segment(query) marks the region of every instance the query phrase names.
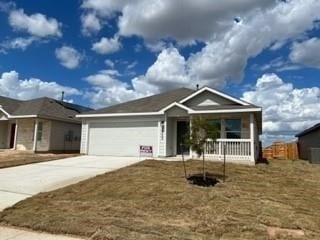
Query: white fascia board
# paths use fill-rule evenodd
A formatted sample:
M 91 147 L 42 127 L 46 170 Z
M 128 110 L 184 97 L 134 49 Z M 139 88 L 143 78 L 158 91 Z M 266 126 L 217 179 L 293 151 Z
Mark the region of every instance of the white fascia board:
M 76 115 L 76 118 L 89 118 L 106 117 L 116 117 L 133 116 L 150 116 L 159 115 L 163 115 L 163 113 L 161 112 L 140 112 L 138 113 L 118 113 L 94 114 L 80 114 Z
M 248 108 L 246 109 L 227 109 L 211 110 L 207 110 L 199 111 L 193 110 L 188 113 L 190 114 L 202 114 L 219 113 L 235 113 L 252 112 L 260 112 L 263 110 L 260 108 Z
M 12 115 L 8 118 L 13 119 L 29 118 L 36 118 L 39 116 L 37 115 Z
M 12 119 L 25 118 L 34 118 L 38 116 L 36 115 L 11 115 L 3 109 L 1 105 L 0 106 L 0 111 L 2 111 L 6 116 L 7 114 L 8 119 Z
M 2 111 L 9 119 L 10 115 L 10 114 L 3 109 L 1 105 L 0 106 L 0 111 Z
M 185 110 L 188 112 L 192 111 L 193 110 L 189 108 L 184 105 L 183 105 L 179 103 L 175 102 L 167 106 L 159 111 L 160 112 L 163 114 L 165 114 L 163 113 L 171 108 L 176 106 Z
M 238 99 L 226 94 L 211 88 L 207 87 L 204 87 L 202 88 L 185 98 L 180 101 L 180 103 L 183 103 L 191 99 L 196 96 L 205 91 L 208 91 L 212 93 L 220 96 L 227 99 L 242 105 L 250 105 L 250 104 L 244 101 Z

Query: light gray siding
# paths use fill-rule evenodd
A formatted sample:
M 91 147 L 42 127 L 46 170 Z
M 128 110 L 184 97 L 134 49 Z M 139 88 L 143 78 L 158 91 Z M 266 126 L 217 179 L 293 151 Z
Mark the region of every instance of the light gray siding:
M 320 129 L 314 131 L 300 137 L 299 138 L 298 142 L 299 146 L 299 157 L 302 159 L 306 160 L 310 160 L 310 148 L 320 148 Z
M 16 149 L 19 150 L 32 150 L 33 148 L 33 141 L 34 133 L 35 119 L 20 119 L 17 121 L 18 125 L 17 140 Z
M 174 147 L 176 143 L 176 139 L 175 126 L 176 122 L 174 118 L 168 118 L 167 121 L 167 136 L 166 149 L 167 153 L 166 154 L 167 156 L 171 156 L 175 155 L 175 149 Z
M 83 154 L 87 154 L 88 141 L 88 137 L 89 125 L 87 122 L 88 121 L 83 120 L 82 122 L 81 135 L 81 140 L 80 153 Z
M 7 145 L 8 137 L 8 121 L 0 121 L 0 149 L 3 149 L 9 147 L 7 146 L 8 144 Z
M 190 107 L 195 106 L 199 106 L 218 105 L 224 105 L 237 104 L 227 99 L 212 93 L 206 91 L 189 100 L 185 103 L 184 103 L 185 105 Z
M 38 119 L 38 123 L 42 124 L 42 133 L 41 140 L 40 138 L 39 140 L 37 136 L 37 141 L 36 151 L 49 151 L 50 149 L 50 137 L 52 132 L 51 129 L 52 125 L 50 120 Z M 34 133 L 34 128 L 33 131 Z M 32 138 L 33 140 L 33 137 Z

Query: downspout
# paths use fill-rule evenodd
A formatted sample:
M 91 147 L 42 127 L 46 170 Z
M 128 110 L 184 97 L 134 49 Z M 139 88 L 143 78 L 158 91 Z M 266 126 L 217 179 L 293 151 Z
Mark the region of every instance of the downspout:
M 33 152 L 36 152 L 37 148 L 37 141 L 38 127 L 38 118 L 36 118 L 35 122 L 34 135 L 33 140 L 34 138 L 33 143 Z

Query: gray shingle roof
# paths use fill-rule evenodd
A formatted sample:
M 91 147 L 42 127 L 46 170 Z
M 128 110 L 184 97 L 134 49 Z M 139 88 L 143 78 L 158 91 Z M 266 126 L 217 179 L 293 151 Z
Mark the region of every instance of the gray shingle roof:
M 5 111 L 10 114 L 11 114 L 18 108 L 22 101 L 21 101 L 14 99 L 1 96 L 0 97 L 0 104 Z
M 174 102 L 180 101 L 181 100 L 194 92 L 194 90 L 186 88 L 180 88 L 178 89 L 159 94 L 139 99 L 123 103 L 93 111 L 88 112 L 87 114 L 94 114 L 115 113 L 128 113 L 151 112 L 156 112 Z
M 312 132 L 317 130 L 320 129 L 320 123 L 319 123 L 317 124 L 316 124 L 313 126 L 307 129 L 306 129 L 303 131 L 295 135 L 296 137 L 300 137 Z
M 46 97 L 24 101 L 16 100 L 4 97 L 0 97 L 0 105 L 2 105 L 3 109 L 11 115 L 15 116 L 28 115 L 36 115 L 40 117 L 57 118 L 57 119 L 66 120 L 79 121 L 75 117 L 75 115 L 84 112 L 91 110 L 90 108 L 85 107 L 78 105 L 60 101 Z

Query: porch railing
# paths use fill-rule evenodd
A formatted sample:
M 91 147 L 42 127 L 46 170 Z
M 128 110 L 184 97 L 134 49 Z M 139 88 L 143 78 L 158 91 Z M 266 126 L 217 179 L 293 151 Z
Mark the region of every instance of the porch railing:
M 209 159 L 212 158 L 215 160 L 223 160 L 224 154 L 224 149 L 225 147 L 226 158 L 227 160 L 240 161 L 246 160 L 250 161 L 251 159 L 251 140 L 249 139 L 217 139 L 216 141 L 208 140 L 207 141 L 205 147 L 205 153 Z

